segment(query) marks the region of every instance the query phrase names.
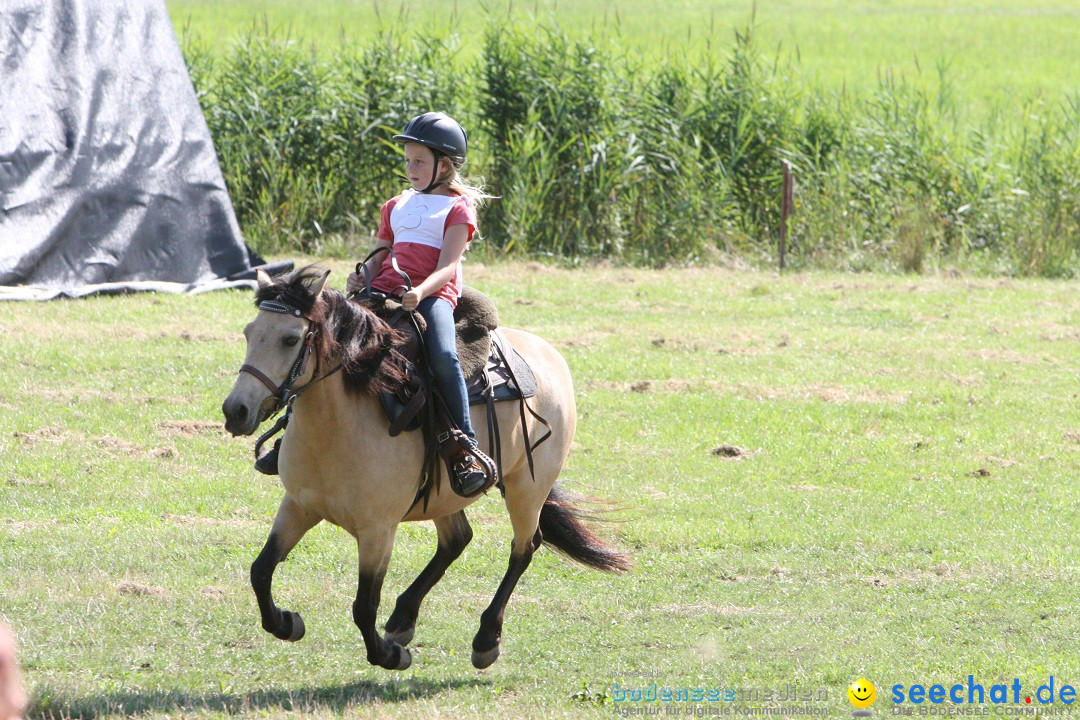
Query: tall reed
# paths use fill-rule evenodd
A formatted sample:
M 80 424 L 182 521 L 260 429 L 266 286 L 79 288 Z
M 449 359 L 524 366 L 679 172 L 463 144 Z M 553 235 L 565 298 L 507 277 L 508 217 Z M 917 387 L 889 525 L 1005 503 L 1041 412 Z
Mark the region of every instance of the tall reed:
M 270 252 L 305 251 L 360 255 L 371 242 L 381 202 L 403 188 L 399 149 L 388 140 L 411 116 L 434 108 L 452 113 L 470 134 L 469 175 L 484 176 L 495 199 L 481 213 L 481 231 L 489 252 L 568 259 L 606 258 L 637 264 L 695 263 L 733 254 L 758 265 L 774 262 L 783 161 L 796 167 L 796 212 L 790 220 L 790 261 L 794 266 L 919 272 L 946 264 L 990 272 L 1068 277 L 1080 270 L 1080 96 L 1056 101 L 1037 97 L 1021 108 L 1003 109 L 977 127 L 961 126 L 947 66 L 939 64 L 937 81 L 926 87 L 885 76 L 875 92 L 862 95 L 824 91 L 803 83 L 798 66 L 782 66 L 762 54 L 750 29 L 737 31 L 731 50 L 696 65 L 677 57 L 650 63 L 604 50 L 549 25 L 526 29 L 493 22 L 483 34 L 479 60 L 460 60 L 450 35 L 411 40 L 389 33 L 363 46 L 343 46 L 332 62 L 285 37 L 256 31 L 221 55 L 190 44 L 184 48 L 242 228 L 253 248 Z

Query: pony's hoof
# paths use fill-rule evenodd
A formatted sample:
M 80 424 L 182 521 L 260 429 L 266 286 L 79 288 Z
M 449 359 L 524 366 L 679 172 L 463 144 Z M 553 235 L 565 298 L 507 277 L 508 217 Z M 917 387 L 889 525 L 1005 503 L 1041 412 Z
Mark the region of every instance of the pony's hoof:
M 476 669 L 485 669 L 489 667 L 496 661 L 500 654 L 500 646 L 497 645 L 489 650 L 481 652 L 474 649 L 472 652 L 472 663 Z
M 290 635 L 285 639 L 290 642 L 294 642 L 298 641 L 304 637 L 306 630 L 305 624 L 300 614 L 293 612 L 290 613 L 292 620 L 292 629 Z
M 398 670 L 404 670 L 410 667 L 412 660 L 411 652 L 407 647 L 401 646 L 401 653 L 399 662 L 396 668 Z
M 413 626 L 404 630 L 394 632 L 387 630 L 384 636 L 386 640 L 393 642 L 404 647 L 410 643 L 414 636 L 415 630 L 415 626 Z

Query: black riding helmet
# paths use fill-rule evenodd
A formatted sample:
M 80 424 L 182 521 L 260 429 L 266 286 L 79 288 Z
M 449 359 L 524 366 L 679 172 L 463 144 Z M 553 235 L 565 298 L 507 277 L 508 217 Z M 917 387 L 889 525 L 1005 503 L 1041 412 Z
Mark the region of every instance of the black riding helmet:
M 448 157 L 456 168 L 463 164 L 467 156 L 468 142 L 466 132 L 458 122 L 442 112 L 428 112 L 414 118 L 406 125 L 401 134 L 393 136 L 393 140 L 403 145 L 409 142 L 415 142 L 425 146 L 432 150 L 435 156 L 435 167 L 433 171 L 432 181 L 423 192 L 429 192 L 442 183 L 437 181 L 439 162 L 442 156 Z

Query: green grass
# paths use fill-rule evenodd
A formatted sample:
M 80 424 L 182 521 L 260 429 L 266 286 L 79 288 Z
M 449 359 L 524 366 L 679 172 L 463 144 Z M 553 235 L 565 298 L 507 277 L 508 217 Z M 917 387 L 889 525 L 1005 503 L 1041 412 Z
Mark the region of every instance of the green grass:
M 760 44 L 783 62 L 796 62 L 805 74 L 805 82 L 829 88 L 862 91 L 875 88 L 883 75 L 895 74 L 918 84 L 937 85 L 939 65 L 946 67 L 964 117 L 979 124 L 994 106 L 1011 116 L 1036 94 L 1058 99 L 1077 91 L 1080 56 L 1071 51 L 1080 32 L 1080 10 L 1069 0 L 962 0 L 945 4 L 894 0 L 887 2 L 864 0 L 780 0 L 756 3 Z M 406 0 L 401 2 L 314 0 L 301 4 L 279 0 L 167 0 L 178 33 L 206 40 L 220 48 L 256 27 L 286 34 L 310 44 L 318 54 L 332 54 L 341 42 L 367 41 L 380 31 L 405 28 L 418 35 L 452 33 L 460 37 L 459 57 L 465 63 L 477 56 L 483 28 L 491 21 L 509 18 L 522 25 L 553 22 L 617 55 L 626 52 L 647 58 L 692 57 L 729 52 L 734 42 L 733 29 L 745 27 L 755 7 L 749 0 L 690 0 L 664 4 L 653 0 L 611 0 L 583 3 L 536 0 L 525 2 Z
M 848 716 L 845 689 L 861 675 L 878 685 L 877 715 L 887 714 L 892 684 L 1021 681 L 1030 692 L 1054 675 L 1056 685 L 1080 683 L 1076 528 L 1080 522 L 1079 296 L 1077 283 L 903 276 L 744 273 L 716 270 L 561 269 L 535 265 L 468 266 L 468 279 L 496 298 L 504 324 L 534 330 L 560 347 L 574 371 L 580 415 L 578 438 L 563 479 L 567 487 L 617 501 L 625 508 L 602 531 L 636 556 L 636 568 L 621 578 L 585 571 L 541 550 L 508 607 L 503 656 L 488 672 L 473 671 L 468 645 L 506 563 L 510 527 L 497 500 L 482 500 L 470 512 L 477 537 L 422 608 L 413 667 L 400 675 L 368 667 L 351 612 L 357 550 L 347 534 L 323 525 L 309 534 L 279 570 L 275 588 L 281 604 L 304 613 L 309 633 L 299 644 L 280 643 L 262 632 L 246 573 L 265 538 L 282 491 L 250 468 L 252 440 L 229 438 L 218 411 L 243 355 L 242 327 L 253 315 L 250 293 L 226 292 L 187 297 L 145 295 L 4 306 L 0 352 L 0 617 L 16 629 L 36 717 L 287 717 L 610 717 L 613 673 L 623 687 L 637 684 L 629 673 L 655 672 L 661 687 L 827 688 L 831 717 Z M 402 525 L 386 584 L 381 619 L 434 549 L 434 532 L 425 525 Z M 713 454 L 723 444 L 744 450 L 737 460 Z M 341 288 L 347 265 L 339 263 L 330 282 Z

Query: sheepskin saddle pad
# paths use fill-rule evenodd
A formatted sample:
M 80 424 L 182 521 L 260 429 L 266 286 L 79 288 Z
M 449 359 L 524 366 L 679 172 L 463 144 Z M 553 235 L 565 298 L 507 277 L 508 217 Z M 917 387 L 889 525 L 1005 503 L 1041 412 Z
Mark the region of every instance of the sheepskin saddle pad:
M 472 287 L 465 286 L 454 313 L 459 361 L 468 386 L 470 406 L 492 401 L 530 398 L 536 394 L 536 378 L 530 367 L 497 329 L 499 325 L 497 307 L 488 296 Z M 362 296 L 357 298 L 407 337 L 406 345 L 399 349 L 406 358 L 415 363 L 419 357 L 419 345 L 414 328 L 398 302 L 392 298 L 373 298 Z M 392 422 L 392 434 L 419 427 L 418 408 L 410 400 L 414 399 L 413 391 L 406 389 L 401 394 L 383 394 L 384 408 Z M 416 314 L 415 319 L 421 331 L 426 329 L 423 317 Z

